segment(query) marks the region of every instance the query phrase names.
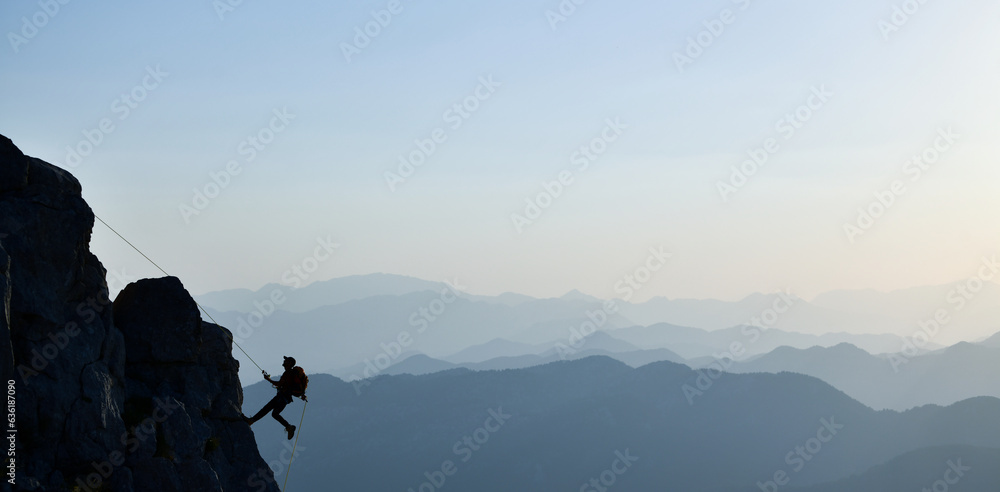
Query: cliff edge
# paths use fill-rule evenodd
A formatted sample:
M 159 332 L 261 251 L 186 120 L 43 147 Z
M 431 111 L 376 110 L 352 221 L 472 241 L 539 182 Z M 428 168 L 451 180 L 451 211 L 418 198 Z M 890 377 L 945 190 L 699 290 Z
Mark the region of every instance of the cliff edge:
M 194 301 L 177 278 L 146 279 L 128 285 L 113 302 L 109 299 L 105 268 L 88 249 L 95 216 L 82 198 L 80 184 L 71 174 L 41 160 L 25 156 L 9 139 L 0 135 L 0 372 L 8 387 L 8 409 L 14 408 L 15 422 L 7 422 L 7 447 L 13 443 L 15 454 L 4 458 L 8 472 L 13 458 L 14 484 L 8 475 L 1 490 L 66 491 L 278 491 L 270 470 L 259 454 L 253 434 L 238 414 L 243 400 L 237 362 L 232 356 L 231 334 L 224 328 L 201 320 Z

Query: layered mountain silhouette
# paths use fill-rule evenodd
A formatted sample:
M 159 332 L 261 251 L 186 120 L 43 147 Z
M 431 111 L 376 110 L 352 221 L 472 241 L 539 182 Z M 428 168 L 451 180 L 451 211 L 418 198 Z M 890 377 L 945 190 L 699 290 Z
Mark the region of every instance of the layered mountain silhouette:
M 469 347 L 449 356 L 443 358 L 453 363 L 480 362 L 499 357 L 504 357 L 533 354 L 537 354 L 552 347 L 535 346 L 522 343 L 514 342 L 500 338 L 496 338 L 485 343 Z
M 506 491 L 578 490 L 592 478 L 599 477 L 624 455 L 637 458 L 626 468 L 618 466 L 613 490 L 750 491 L 771 480 L 779 470 L 791 478 L 787 486 L 815 486 L 855 477 L 867 483 L 916 463 L 934 463 L 933 473 L 944 473 L 946 461 L 934 462 L 958 449 L 987 448 L 967 453 L 976 464 L 995 455 L 1000 445 L 1000 400 L 982 396 L 946 407 L 926 406 L 900 413 L 872 410 L 818 379 L 792 373 L 719 375 L 691 402 L 683 386 L 698 388 L 698 373 L 683 365 L 661 362 L 633 368 L 607 357 L 593 357 L 514 370 L 490 371 L 450 370 L 422 376 L 379 376 L 360 386 L 320 374 L 312 376 L 310 406 L 290 487 L 316 489 L 334 480 L 348 490 L 418 490 L 422 483 L 441 478 L 442 467 L 458 470 L 444 477 L 445 486 L 457 490 Z M 278 425 L 257 430 L 263 456 L 279 456 L 285 449 Z M 262 403 L 273 393 L 266 384 L 246 388 L 247 404 Z M 994 491 L 1000 484 L 993 472 L 976 484 L 988 484 Z M 494 415 L 507 415 L 499 424 Z
M 994 348 L 1000 348 L 1000 332 L 995 334 L 980 342 L 980 346 L 981 345 Z
M 733 352 L 733 343 L 738 344 L 745 357 L 767 353 L 779 347 L 786 346 L 800 348 L 819 346 L 829 347 L 843 343 L 851 343 L 873 353 L 888 353 L 897 352 L 905 345 L 902 338 L 889 334 L 876 334 L 828 333 L 820 335 L 788 331 L 751 325 L 743 325 L 710 331 L 698 328 L 660 323 L 647 326 L 635 326 L 609 331 L 613 336 L 644 348 L 668 348 L 689 359 L 696 359 L 700 357 L 717 357 L 722 354 Z M 928 347 L 938 347 L 932 344 Z
M 555 299 L 526 301 L 513 306 L 502 303 L 469 299 L 464 296 L 443 296 L 451 302 L 442 301 L 441 291 L 421 291 L 400 295 L 380 295 L 323 307 L 303 313 L 295 313 L 278 308 L 270 310 L 266 316 L 234 312 L 219 312 L 209 308 L 212 318 L 226 326 L 230 326 L 245 348 L 252 352 L 288 354 L 295 350 L 297 359 L 307 366 L 320 368 L 345 367 L 386 356 L 395 361 L 403 351 L 418 351 L 438 359 L 499 337 L 529 345 L 567 343 L 589 319 L 587 314 L 602 310 L 600 304 Z M 601 313 L 606 317 L 602 329 L 625 323 L 618 316 Z M 240 375 L 247 381 L 259 381 L 259 372 L 245 371 Z
M 783 331 L 817 335 L 832 333 L 913 335 L 918 323 L 939 308 L 948 310 L 955 320 L 948 330 L 970 340 L 989 336 L 1000 330 L 1000 285 L 987 281 L 981 290 L 969 299 L 956 294 L 959 285 L 946 285 L 906 289 L 885 293 L 870 290 L 836 291 L 819 295 L 810 302 L 789 294 L 754 294 L 738 301 L 653 298 L 640 304 L 617 300 L 617 327 L 645 326 L 663 323 L 712 331 L 750 324 L 778 303 L 782 313 L 768 327 Z M 296 283 L 271 283 L 255 291 L 241 289 L 208 293 L 197 297 L 198 301 L 221 312 L 232 311 L 247 313 L 255 310 L 254 301 L 264 301 L 276 288 L 287 294 L 287 302 L 279 309 L 301 313 L 354 300 L 378 296 L 401 296 L 418 292 L 437 292 L 448 285 L 444 282 L 434 282 L 409 277 L 379 273 L 336 278 L 301 286 Z M 514 307 L 531 303 L 537 310 L 525 310 L 526 314 L 560 310 L 563 303 L 573 309 L 599 307 L 603 301 L 593 296 L 574 290 L 558 298 L 540 299 L 513 293 L 485 296 L 465 293 L 462 297 L 468 300 Z M 583 316 L 578 312 L 560 318 L 577 318 Z M 858 343 L 868 351 L 884 352 L 862 344 Z
M 604 355 L 634 367 L 660 361 L 682 363 L 697 369 L 725 367 L 726 371 L 735 373 L 778 372 L 792 372 L 818 377 L 864 404 L 876 409 L 904 410 L 928 404 L 946 405 L 977 396 L 1000 397 L 1000 380 L 994 376 L 1000 369 L 1000 350 L 978 344 L 961 343 L 945 349 L 907 357 L 902 354 L 873 355 L 847 343 L 831 347 L 813 347 L 802 349 L 782 346 L 769 353 L 732 362 L 709 357 L 687 360 L 666 349 L 616 351 L 600 348 L 600 342 L 569 354 L 561 354 L 552 348 L 540 355 L 500 356 L 478 362 L 455 363 L 451 361 L 469 354 L 486 354 L 477 348 L 471 352 L 464 351 L 443 360 L 412 351 L 404 353 L 388 368 L 366 372 L 366 363 L 326 371 L 331 374 L 349 381 L 382 374 L 427 374 L 450 369 L 489 370 L 518 369 L 564 360 L 574 360 L 597 355 Z M 485 346 L 520 350 L 537 351 L 542 347 L 530 347 L 497 340 Z M 613 336 L 598 332 L 591 336 L 596 339 Z
M 485 355 L 516 357 L 542 354 L 534 346 L 569 346 L 572 340 L 585 337 L 594 327 L 641 350 L 666 349 L 688 360 L 696 360 L 729 350 L 734 342 L 741 342 L 749 355 L 762 354 L 783 345 L 805 348 L 817 345 L 830 346 L 847 341 L 875 353 L 897 351 L 904 345 L 901 337 L 889 334 L 877 335 L 842 333 L 818 335 L 746 326 L 737 326 L 713 331 L 664 323 L 638 327 L 619 312 L 607 313 L 603 302 L 557 299 L 522 300 L 512 305 L 497 300 L 461 295 L 446 304 L 442 300 L 441 290 L 425 290 L 398 295 L 380 295 L 342 302 L 299 313 L 284 310 L 284 304 L 267 304 L 262 301 L 249 313 L 234 311 L 221 312 L 207 305 L 213 319 L 232 329 L 245 348 L 252 352 L 288 353 L 294 349 L 305 364 L 325 370 L 349 367 L 386 354 L 396 363 L 400 352 L 413 351 L 456 363 L 469 361 L 450 359 L 453 355 L 499 338 L 530 348 L 522 352 L 510 349 Z M 245 370 L 240 376 L 249 383 L 259 380 L 259 373 Z M 394 349 L 401 335 L 409 345 Z M 314 341 L 303 348 L 298 340 Z M 439 308 L 437 315 L 430 311 L 431 305 Z M 264 291 L 264 301 L 271 296 Z
M 253 303 L 269 298 L 271 293 L 277 289 L 286 294 L 285 300 L 280 306 L 283 310 L 300 313 L 326 306 L 375 296 L 400 295 L 428 291 L 439 291 L 448 285 L 442 282 L 432 282 L 405 276 L 379 273 L 375 274 L 348 276 L 329 281 L 314 282 L 307 288 L 292 288 L 302 281 L 293 275 L 289 278 L 294 280 L 284 284 L 271 283 L 255 291 L 247 289 L 235 289 L 211 292 L 196 297 L 197 302 L 221 311 L 250 312 L 258 308 Z
M 607 356 L 633 367 L 637 367 L 654 362 L 665 361 L 683 363 L 688 361 L 666 349 L 640 350 L 603 332 L 596 332 L 584 339 L 583 343 L 577 348 L 568 345 L 555 347 L 551 344 L 531 347 L 518 345 L 510 345 L 510 342 L 496 341 L 486 344 L 492 347 L 525 348 L 528 352 L 542 352 L 536 355 L 532 353 L 524 355 L 499 356 L 478 362 L 453 363 L 449 360 L 461 360 L 468 352 L 463 351 L 444 360 L 433 358 L 417 352 L 405 352 L 391 365 L 383 369 L 369 361 L 342 368 L 335 368 L 325 372 L 349 381 L 385 374 L 396 375 L 402 374 L 421 375 L 449 369 L 462 368 L 473 370 L 497 370 L 525 368 L 563 360 L 575 360 L 598 355 Z
M 827 382 L 868 406 L 878 409 L 884 408 L 902 410 L 931 403 L 947 405 L 965 399 L 982 395 L 1000 397 L 1000 349 L 968 343 L 961 343 L 941 350 L 909 357 L 897 353 L 892 356 L 875 356 L 847 343 L 828 348 L 816 347 L 803 350 L 783 346 L 770 353 L 745 362 L 737 362 L 729 370 L 733 372 L 774 372 L 788 371 L 814 376 Z

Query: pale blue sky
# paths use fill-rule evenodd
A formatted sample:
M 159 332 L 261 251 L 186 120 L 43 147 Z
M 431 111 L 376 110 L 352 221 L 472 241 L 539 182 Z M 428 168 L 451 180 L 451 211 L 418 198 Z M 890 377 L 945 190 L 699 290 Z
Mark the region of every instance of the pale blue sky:
M 220 19 L 209 2 L 69 2 L 15 52 L 10 37 L 41 8 L 34 2 L 3 3 L 0 14 L 7 44 L 0 51 L 0 129 L 26 153 L 65 166 L 66 151 L 107 116 L 116 127 L 74 171 L 93 209 L 197 293 L 280 281 L 285 270 L 313 254 L 316 238 L 330 236 L 342 246 L 308 281 L 361 273 L 390 272 L 437 280 L 459 277 L 475 294 L 514 291 L 549 297 L 575 288 L 600 297 L 614 296 L 613 284 L 645 261 L 648 247 L 665 245 L 675 256 L 638 296 L 739 298 L 752 292 L 789 289 L 805 297 L 837 288 L 894 288 L 951 282 L 974 274 L 982 256 L 1000 251 L 1000 200 L 995 192 L 1000 158 L 1000 35 L 996 28 L 1000 5 L 984 0 L 926 4 L 886 40 L 878 28 L 900 1 L 794 2 L 712 2 L 588 1 L 553 30 L 545 16 L 559 1 L 474 2 L 401 0 L 403 10 L 348 63 L 340 50 L 389 1 L 277 3 L 247 0 Z M 962 137 L 862 238 L 849 242 L 842 226 L 902 173 L 907 158 L 933 144 L 937 129 L 952 127 Z M 602 133 L 607 118 L 620 118 L 629 128 L 520 235 L 510 218 L 571 164 L 573 151 Z M 715 184 L 767 137 L 777 137 L 782 149 L 725 204 Z M 158 273 L 99 225 L 92 246 L 108 269 L 137 277 Z M 413 176 L 391 193 L 382 175 L 440 126 L 448 138 Z M 202 213 L 186 222 L 178 209 L 233 159 L 244 169 Z M 727 7 L 736 18 L 681 74 L 672 57 Z M 781 139 L 773 124 L 823 85 L 834 94 L 790 140 Z M 442 114 L 489 76 L 501 84 L 458 129 L 450 129 Z M 285 108 L 295 119 L 250 163 L 237 147 L 268 124 L 274 110 Z M 142 83 L 148 66 L 169 74 L 124 120 L 112 108 L 119 95 Z

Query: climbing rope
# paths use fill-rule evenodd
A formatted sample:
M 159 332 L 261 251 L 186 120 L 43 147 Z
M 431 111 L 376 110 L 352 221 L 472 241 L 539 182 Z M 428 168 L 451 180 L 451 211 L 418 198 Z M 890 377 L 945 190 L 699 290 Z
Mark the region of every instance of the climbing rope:
M 308 400 L 303 399 L 304 403 L 301 417 L 299 426 L 296 430 L 296 437 L 293 446 L 291 456 L 289 460 L 288 468 L 286 470 L 286 475 L 282 489 L 282 492 L 284 492 L 287 485 L 288 478 L 290 473 L 291 466 L 295 456 L 295 451 L 297 444 L 298 439 L 301 434 L 301 430 L 304 419 L 305 412 Z
M 95 214 L 95 218 L 99 221 L 158 269 L 165 275 L 172 276 L 118 232 L 106 222 Z M 298 440 L 304 420 L 305 411 L 309 400 L 303 399 L 304 403 L 299 426 L 297 429 L 296 436 L 292 450 L 292 455 L 289 459 L 289 462 L 282 490 L 284 492 L 287 484 L 292 462 L 294 459 Z M 259 370 L 264 371 L 262 367 L 240 346 L 230 334 L 230 340 Z M 211 321 L 217 325 L 221 326 L 211 315 L 205 308 L 195 301 L 196 305 L 200 308 Z
M 157 268 L 165 275 L 172 276 L 129 241 L 106 222 L 95 214 L 95 218 L 103 224 L 116 235 Z M 262 367 L 240 346 L 230 334 L 230 339 L 235 346 L 260 370 L 264 371 Z M 214 324 L 221 326 L 208 312 L 205 308 L 195 301 L 196 304 Z

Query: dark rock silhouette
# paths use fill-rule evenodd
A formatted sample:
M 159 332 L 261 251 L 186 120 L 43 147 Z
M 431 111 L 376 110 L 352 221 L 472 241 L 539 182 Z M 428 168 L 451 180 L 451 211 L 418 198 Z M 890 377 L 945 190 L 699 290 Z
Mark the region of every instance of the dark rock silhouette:
M 238 362 L 231 357 L 232 337 L 227 329 L 201 321 L 197 305 L 176 277 L 158 279 L 145 279 L 128 285 L 114 301 L 114 322 L 123 334 L 126 358 L 125 369 L 126 381 L 125 420 L 139 420 L 145 409 L 154 408 L 145 418 L 153 418 L 162 430 L 163 440 L 140 443 L 125 462 L 132 470 L 136 488 L 143 490 L 255 490 L 270 477 L 269 471 L 257 452 L 254 437 L 238 411 L 242 402 L 242 390 L 238 376 Z
M 0 318 L 0 349 L 4 381 L 15 381 L 17 426 L 16 486 L 4 481 L 4 490 L 221 491 L 278 490 L 248 428 L 236 419 L 242 396 L 228 333 L 220 327 L 201 322 L 193 301 L 177 279 L 146 280 L 128 286 L 115 304 L 120 313 L 113 317 L 103 265 L 88 249 L 95 215 L 81 197 L 81 185 L 73 176 L 41 160 L 25 156 L 9 139 L 0 135 Z

